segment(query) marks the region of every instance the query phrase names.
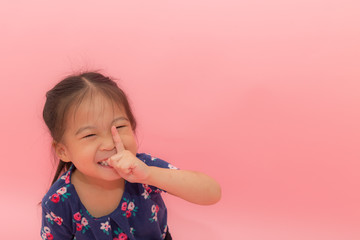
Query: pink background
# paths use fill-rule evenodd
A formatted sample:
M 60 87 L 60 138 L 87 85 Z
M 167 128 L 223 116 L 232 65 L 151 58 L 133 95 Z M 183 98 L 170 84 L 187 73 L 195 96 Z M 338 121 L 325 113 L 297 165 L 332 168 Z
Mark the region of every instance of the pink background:
M 1 239 L 40 239 L 40 209 L 37 205 L 48 188 L 53 172 L 50 149 L 50 139 L 41 116 L 45 92 L 65 75 L 81 69 L 103 69 L 105 73 L 120 79 L 119 84 L 128 92 L 139 123 L 138 136 L 141 151 L 151 153 L 168 161 L 181 168 L 203 171 L 217 179 L 222 185 L 223 195 L 221 202 L 216 205 L 206 207 L 193 205 L 171 196 L 165 196 L 170 214 L 169 224 L 175 239 L 242 239 L 246 240 L 279 239 L 306 239 L 347 240 L 360 239 L 359 146 L 360 130 L 360 5 L 358 0 L 301 0 L 203 1 L 199 0 L 167 1 L 0 1 L 0 49 L 1 163 Z

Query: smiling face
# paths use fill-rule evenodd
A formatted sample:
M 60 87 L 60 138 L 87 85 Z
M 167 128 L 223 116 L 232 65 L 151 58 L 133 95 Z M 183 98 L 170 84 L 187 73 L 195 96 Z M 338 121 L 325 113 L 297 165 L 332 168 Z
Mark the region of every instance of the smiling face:
M 116 154 L 116 150 L 111 132 L 111 126 L 115 126 L 118 131 L 125 148 L 135 155 L 137 151 L 136 139 L 132 127 L 124 110 L 100 94 L 96 94 L 91 98 L 86 96 L 79 106 L 70 109 L 66 119 L 66 129 L 61 142 L 56 145 L 56 152 L 59 158 L 66 162 L 71 162 L 75 165 L 77 175 L 88 181 L 113 181 L 121 178 L 114 169 L 108 166 L 104 166 L 101 162 Z

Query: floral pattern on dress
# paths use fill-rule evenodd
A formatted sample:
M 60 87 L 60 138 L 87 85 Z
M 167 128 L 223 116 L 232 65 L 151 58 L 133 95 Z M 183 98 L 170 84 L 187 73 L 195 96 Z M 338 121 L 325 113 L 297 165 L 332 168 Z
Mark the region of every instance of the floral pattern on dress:
M 41 236 L 43 240 L 53 240 L 53 234 L 52 236 L 50 228 L 45 226 L 45 228 L 44 226 L 41 232 L 42 234 Z
M 124 211 L 123 216 L 126 216 L 126 218 L 130 218 L 132 216 L 136 216 L 137 211 L 138 213 L 138 208 L 139 207 L 135 206 L 134 200 L 132 201 L 128 200 L 130 199 L 123 198 L 124 201 L 121 206 L 121 210 Z
M 83 216 L 81 208 L 80 211 L 75 213 L 72 220 L 76 225 L 76 229 L 77 231 L 81 231 L 84 235 L 86 231 L 89 230 L 90 226 L 88 223 L 88 220 Z
M 146 184 L 142 184 L 143 189 L 144 187 L 144 192 L 140 195 L 144 197 L 144 199 L 149 199 L 151 198 L 151 194 L 152 192 L 157 193 L 155 194 L 161 193 L 162 190 L 155 187 L 150 187 L 150 186 Z
M 82 204 L 70 179 L 75 168 L 73 164 L 69 170 L 62 175 L 52 186 L 42 200 L 42 225 L 40 234 L 43 240 L 80 239 L 78 240 L 99 239 L 111 239 L 115 240 L 126 239 L 134 239 L 138 236 L 150 236 L 156 240 L 164 239 L 168 230 L 167 225 L 167 211 L 161 196 L 162 190 L 154 186 L 137 183 L 127 183 L 119 206 L 115 212 L 100 218 L 96 218 L 91 215 Z M 162 168 L 174 168 L 165 161 L 146 154 L 135 155 L 147 165 Z M 119 225 L 120 221 L 125 224 Z
M 70 182 L 70 171 L 69 171 L 64 175 L 59 178 L 66 181 L 64 182 L 67 184 L 71 183 Z
M 161 237 L 163 238 L 161 239 L 165 239 L 167 231 L 168 231 L 168 227 L 169 226 L 165 225 L 163 233 Z
M 68 198 L 71 194 L 67 192 L 67 188 L 71 185 L 69 184 L 67 185 L 63 187 L 62 187 L 56 191 L 57 192 L 53 194 L 50 198 L 50 199 L 52 202 L 57 203 L 60 201 L 60 198 L 64 203 L 65 199 L 69 199 Z
M 116 228 L 118 229 L 113 232 L 117 235 L 112 239 L 115 240 L 127 240 L 128 238 L 126 234 L 119 228 Z
M 57 216 L 52 212 L 48 213 L 45 216 L 45 217 L 48 221 L 49 222 L 52 224 L 54 224 L 54 222 L 58 224 L 58 225 L 62 225 L 63 219 L 61 217 Z
M 159 206 L 155 204 L 153 204 L 151 208 L 152 215 L 151 216 L 153 217 L 149 218 L 149 220 L 151 223 L 156 222 L 158 221 L 157 214 L 159 210 Z
M 143 199 L 148 199 L 150 198 L 150 194 L 152 191 L 152 189 L 146 184 L 142 184 L 142 185 L 144 189 L 144 191 L 141 195 L 145 198 Z
M 108 235 L 109 235 L 109 231 L 111 228 L 110 224 L 109 226 L 109 221 L 105 221 L 107 222 L 101 223 L 101 225 L 100 229 L 103 230 L 104 233 Z

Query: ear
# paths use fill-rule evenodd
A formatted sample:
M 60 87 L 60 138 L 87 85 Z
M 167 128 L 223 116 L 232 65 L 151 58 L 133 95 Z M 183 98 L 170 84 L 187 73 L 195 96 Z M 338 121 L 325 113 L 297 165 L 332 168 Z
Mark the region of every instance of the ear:
M 67 152 L 66 146 L 64 144 L 53 141 L 53 144 L 52 144 L 55 150 L 55 152 L 58 158 L 62 160 L 64 162 L 71 162 Z

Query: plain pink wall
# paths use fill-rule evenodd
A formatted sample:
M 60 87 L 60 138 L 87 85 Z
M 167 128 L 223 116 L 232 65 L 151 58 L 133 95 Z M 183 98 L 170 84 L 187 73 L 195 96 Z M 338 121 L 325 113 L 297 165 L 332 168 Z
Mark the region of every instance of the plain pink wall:
M 319 0 L 187 1 L 110 1 L 1 1 L 0 6 L 0 65 L 1 147 L 3 167 L 1 171 L 1 239 L 24 239 L 39 239 L 40 210 L 36 205 L 47 189 L 52 173 L 50 141 L 41 116 L 45 92 L 66 74 L 83 69 L 99 69 L 119 79 L 119 84 L 128 92 L 139 123 L 138 136 L 141 151 L 150 152 L 184 169 L 201 170 L 216 178 L 223 187 L 223 198 L 219 204 L 208 207 L 196 206 L 170 196 L 165 196 L 169 208 L 171 229 L 175 239 L 240 239 L 249 240 L 272 239 L 360 239 L 359 149 L 360 129 L 360 3 L 354 0 L 329 1 Z

